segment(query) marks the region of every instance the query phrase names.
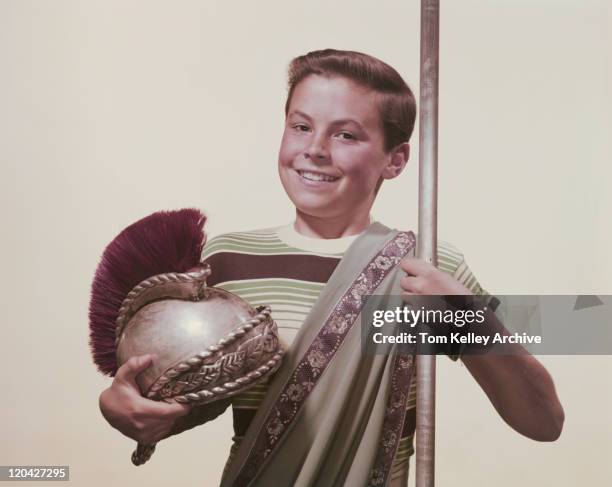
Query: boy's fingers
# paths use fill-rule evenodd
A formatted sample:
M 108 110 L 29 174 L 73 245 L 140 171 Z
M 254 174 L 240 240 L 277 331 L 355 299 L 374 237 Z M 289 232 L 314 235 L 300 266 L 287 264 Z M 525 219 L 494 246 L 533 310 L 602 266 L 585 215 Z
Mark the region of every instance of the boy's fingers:
M 191 409 L 191 406 L 185 404 L 175 403 L 168 403 L 161 401 L 155 401 L 148 399 L 144 399 L 146 402 L 143 412 L 151 417 L 158 417 L 173 418 L 183 416 L 189 413 Z
M 170 403 L 172 404 L 167 404 L 169 414 L 176 417 L 183 416 L 187 414 L 191 411 L 191 406 L 186 404 L 174 403 Z
M 136 376 L 150 366 L 154 356 L 149 354 L 140 356 L 132 357 L 118 369 L 115 379 L 132 385 L 137 387 L 135 380 Z
M 426 274 L 428 272 L 433 268 L 432 264 L 417 258 L 408 257 L 403 259 L 400 263 L 401 268 L 409 274 L 415 276 Z
M 423 290 L 422 287 L 422 280 L 417 277 L 411 276 L 408 276 L 401 278 L 400 283 L 401 288 L 407 293 L 414 294 L 421 294 Z

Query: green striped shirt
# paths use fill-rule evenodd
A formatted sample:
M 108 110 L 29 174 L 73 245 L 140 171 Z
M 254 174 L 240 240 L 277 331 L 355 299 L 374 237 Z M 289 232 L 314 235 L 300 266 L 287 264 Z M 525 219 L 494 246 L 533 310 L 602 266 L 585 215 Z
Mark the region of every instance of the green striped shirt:
M 209 284 L 237 294 L 253 306 L 268 305 L 272 308 L 273 316 L 278 327 L 279 337 L 285 349 L 290 347 L 300 327 L 345 251 L 357 236 L 345 237 L 337 239 L 320 239 L 305 237 L 297 233 L 291 225 L 246 232 L 227 233 L 211 239 L 204 248 L 203 257 L 211 264 L 212 274 L 208 280 Z M 234 397 L 232 402 L 234 418 L 234 444 L 230 453 L 229 463 L 267 391 L 267 383 L 261 383 Z M 438 268 L 451 275 L 475 294 L 486 294 L 468 267 L 461 252 L 447 242 L 438 242 Z M 395 458 L 392 470 L 392 478 L 399 476 L 408 469 L 409 459 L 414 452 L 413 443 L 416 418 L 416 380 L 414 376 L 411 385 L 402 437 Z

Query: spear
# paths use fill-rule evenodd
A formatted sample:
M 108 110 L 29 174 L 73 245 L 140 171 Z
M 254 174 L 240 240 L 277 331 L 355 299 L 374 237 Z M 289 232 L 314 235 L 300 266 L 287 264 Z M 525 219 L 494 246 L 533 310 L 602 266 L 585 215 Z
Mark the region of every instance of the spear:
M 417 257 L 437 266 L 437 174 L 438 118 L 439 32 L 439 0 L 421 0 L 420 82 L 419 135 L 419 209 Z M 433 487 L 435 475 L 435 389 L 436 359 L 435 355 L 417 355 L 416 482 L 416 487 Z

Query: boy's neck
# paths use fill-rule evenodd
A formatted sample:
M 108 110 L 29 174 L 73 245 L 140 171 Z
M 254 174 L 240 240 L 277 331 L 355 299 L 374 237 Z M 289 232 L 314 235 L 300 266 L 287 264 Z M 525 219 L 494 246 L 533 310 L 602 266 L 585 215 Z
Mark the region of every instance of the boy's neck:
M 300 234 L 304 236 L 313 238 L 332 239 L 356 235 L 364 231 L 371 224 L 370 215 L 367 213 L 361 217 L 348 220 L 344 217 L 330 218 L 320 218 L 305 214 L 296 209 L 296 219 L 294 225 L 294 229 Z

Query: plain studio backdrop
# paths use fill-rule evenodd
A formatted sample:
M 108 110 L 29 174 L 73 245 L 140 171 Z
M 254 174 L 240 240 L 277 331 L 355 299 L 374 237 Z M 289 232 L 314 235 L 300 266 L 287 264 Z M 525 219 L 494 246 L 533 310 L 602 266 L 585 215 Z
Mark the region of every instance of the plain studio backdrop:
M 288 223 L 294 214 L 277 177 L 276 158 L 283 127 L 287 64 L 293 56 L 328 47 L 368 52 L 395 66 L 418 94 L 419 54 L 419 1 L 222 2 L 218 1 L 5 1 L 0 1 L 0 142 L 2 217 L 2 397 L 0 465 L 70 465 L 72 486 L 217 486 L 231 442 L 231 414 L 161 443 L 149 464 L 136 468 L 129 462 L 134 443 L 109 427 L 98 410 L 98 395 L 111 381 L 96 372 L 89 353 L 87 309 L 92 275 L 105 245 L 125 226 L 157 210 L 196 206 L 209 214 L 208 235 Z M 605 0 L 442 0 L 441 33 L 439 237 L 461 249 L 484 288 L 497 294 L 612 294 L 611 167 L 611 12 Z M 610 485 L 609 459 L 612 452 L 611 357 L 541 356 L 554 378 L 567 416 L 562 437 L 555 443 L 536 443 L 517 434 L 502 421 L 464 366 L 438 358 L 437 443 L 437 479 L 439 485 Z M 382 222 L 403 229 L 417 229 L 418 136 L 414 135 L 409 166 L 399 179 L 384 184 L 372 214 Z

